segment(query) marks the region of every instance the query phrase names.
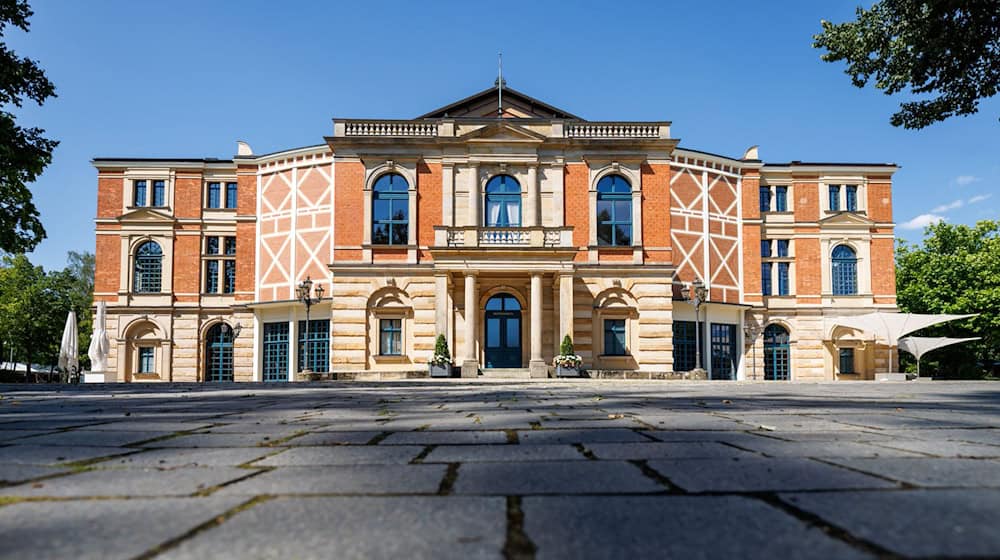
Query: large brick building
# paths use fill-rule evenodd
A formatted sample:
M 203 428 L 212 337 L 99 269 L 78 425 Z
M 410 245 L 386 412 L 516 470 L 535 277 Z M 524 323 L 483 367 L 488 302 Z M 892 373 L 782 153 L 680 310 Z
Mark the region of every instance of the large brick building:
M 445 334 L 462 375 L 546 376 L 563 335 L 570 335 L 592 376 L 669 377 L 697 368 L 696 353 L 712 379 L 863 380 L 888 369 L 887 355 L 860 333 L 829 325 L 828 316 L 895 309 L 891 183 L 894 164 L 760 162 L 753 147 L 740 159 L 679 147 L 668 122 L 592 122 L 505 87 L 500 106 L 497 86 L 411 120 L 336 119 L 323 144 L 257 156 L 245 143 L 231 160 L 98 158 L 97 272 L 95 298 L 108 303 L 108 332 L 112 342 L 108 381 L 287 381 L 305 366 L 335 378 L 405 377 L 426 372 L 437 334 Z M 325 289 L 325 299 L 311 308 L 309 325 L 295 289 L 306 277 Z M 694 280 L 704 283 L 707 298 L 696 315 L 689 288 Z

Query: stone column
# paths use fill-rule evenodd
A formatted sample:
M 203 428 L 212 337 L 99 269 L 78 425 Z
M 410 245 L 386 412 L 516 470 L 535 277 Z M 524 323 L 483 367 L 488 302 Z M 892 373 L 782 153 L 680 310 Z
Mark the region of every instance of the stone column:
M 537 166 L 532 165 L 528 167 L 527 191 L 524 226 L 531 227 L 541 225 L 538 218 L 540 205 L 539 186 L 537 178 Z
M 468 214 L 466 224 L 476 227 L 480 225 L 481 216 L 480 205 L 480 190 L 479 169 L 478 164 L 471 165 L 472 177 L 472 181 L 469 187 Z
M 447 274 L 439 274 L 435 276 L 435 338 L 440 334 L 444 334 L 447 339 L 450 339 L 448 331 L 448 309 L 449 291 L 448 286 L 449 282 L 449 278 Z M 449 347 L 452 348 L 451 341 L 449 340 Z
M 575 344 L 576 343 L 574 331 L 574 311 L 573 286 L 574 278 L 572 273 L 564 273 L 559 276 L 559 315 L 560 319 L 558 344 L 560 344 L 565 336 L 569 335 Z
M 461 367 L 462 371 L 461 377 L 478 377 L 479 364 L 476 349 L 476 336 L 478 319 L 478 289 L 476 275 L 471 271 L 465 271 L 465 343 Z
M 533 273 L 531 277 L 530 309 L 531 313 L 530 322 L 530 360 L 529 365 L 531 378 L 543 378 L 548 376 L 547 367 L 542 357 L 542 273 Z

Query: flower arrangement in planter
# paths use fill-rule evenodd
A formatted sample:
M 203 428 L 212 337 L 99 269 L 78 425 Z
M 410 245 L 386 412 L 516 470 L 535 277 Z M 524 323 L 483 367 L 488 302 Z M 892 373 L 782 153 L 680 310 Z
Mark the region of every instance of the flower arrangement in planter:
M 557 377 L 581 377 L 580 367 L 582 364 L 582 358 L 575 354 L 574 347 L 570 336 L 567 334 L 562 341 L 560 347 L 560 353 L 553 360 L 553 364 L 556 368 L 556 373 Z
M 452 362 L 446 338 L 443 334 L 439 334 L 436 339 L 434 355 L 429 363 L 429 373 L 431 377 L 450 377 L 452 374 Z

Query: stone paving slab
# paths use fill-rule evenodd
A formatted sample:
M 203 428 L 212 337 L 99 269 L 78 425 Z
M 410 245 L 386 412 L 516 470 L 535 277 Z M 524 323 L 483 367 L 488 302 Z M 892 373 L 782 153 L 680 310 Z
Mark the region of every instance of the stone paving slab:
M 249 433 L 204 434 L 198 433 L 157 441 L 149 445 L 153 447 L 249 447 L 270 445 L 281 438 Z
M 434 465 L 392 465 L 330 466 L 319 469 L 315 467 L 283 467 L 222 488 L 218 493 L 224 495 L 293 494 L 433 494 L 437 492 L 446 472 L 446 464 Z
M 6 464 L 0 464 L 0 484 L 11 484 L 54 474 L 69 472 L 69 469 L 36 465 Z
M 89 460 L 101 457 L 112 456 L 136 452 L 136 449 L 126 448 L 97 447 L 85 446 L 54 446 L 24 445 L 18 444 L 0 447 L 0 464 L 30 464 L 43 465 L 69 463 Z
M 861 471 L 920 486 L 935 487 L 1000 487 L 1000 462 L 985 459 L 945 458 L 883 458 L 867 459 L 827 459 L 827 461 Z
M 935 429 L 931 430 L 909 430 L 902 434 L 898 434 L 905 439 L 921 439 L 929 441 L 960 441 L 972 443 L 977 443 L 1000 446 L 1000 429 Z
M 648 465 L 665 476 L 673 483 L 690 492 L 748 492 L 817 489 L 843 489 L 888 488 L 897 487 L 894 483 L 809 459 L 787 457 L 779 458 L 652 460 Z
M 599 459 L 636 459 L 681 458 L 685 459 L 694 458 L 720 458 L 753 457 L 752 453 L 724 444 L 713 442 L 649 442 L 647 443 L 589 443 L 584 446 Z
M 664 487 L 642 474 L 641 470 L 630 463 L 611 461 L 552 461 L 548 462 L 488 463 L 464 463 L 459 469 L 454 489 L 455 494 L 500 495 L 618 493 L 641 493 L 666 491 Z
M 0 495 L 30 497 L 118 497 L 141 496 L 187 496 L 206 489 L 250 475 L 255 471 L 230 467 L 153 469 L 148 468 L 132 469 L 111 469 L 93 470 L 46 480 L 39 483 L 30 483 L 0 489 Z
M 344 432 L 322 431 L 304 434 L 288 440 L 284 445 L 295 446 L 316 446 L 339 445 L 351 444 L 360 445 L 366 444 L 374 438 L 383 434 L 385 432 L 377 431 L 352 431 Z
M 338 465 L 366 465 L 407 464 L 423 451 L 424 446 L 348 446 L 313 447 L 300 447 L 290 448 L 257 462 L 253 466 L 315 466 Z
M 607 496 L 603 497 L 527 497 L 523 499 L 525 533 L 538 546 L 536 558 L 604 559 L 609 558 L 696 558 L 729 560 L 735 558 L 835 558 L 842 559 L 865 558 L 870 556 L 828 536 L 822 532 L 760 501 L 740 497 L 634 496 Z M 609 538 L 609 530 L 614 531 L 614 538 Z
M 797 507 L 819 516 L 859 537 L 906 556 L 943 557 L 947 556 L 1000 557 L 1000 533 L 993 522 L 1000 511 L 1000 490 L 917 490 L 902 492 L 860 492 L 784 494 L 780 498 Z
M 506 531 L 506 507 L 504 498 L 474 497 L 326 497 L 320 498 L 278 498 L 258 505 L 238 514 L 221 526 L 201 534 L 160 556 L 165 559 L 243 558 L 348 559 L 392 558 L 425 559 L 451 558 L 460 559 L 500 558 Z M 279 531 L 284 537 L 279 540 L 268 536 Z
M 604 429 L 578 430 L 580 429 L 557 430 L 553 429 L 545 430 L 517 431 L 520 444 L 567 444 L 589 442 L 647 442 L 652 440 L 633 430 L 624 428 L 609 428 Z
M 114 467 L 129 468 L 138 468 L 145 467 L 156 468 L 238 466 L 266 456 L 281 449 L 256 448 L 177 448 L 147 449 L 139 453 L 113 458 L 93 465 L 102 468 Z
M 115 447 L 124 446 L 158 438 L 168 435 L 174 432 L 164 431 L 98 431 L 82 429 L 36 436 L 20 440 L 16 443 L 30 445 L 65 446 L 98 446 Z
M 45 434 L 54 433 L 50 430 L 36 430 L 14 429 L 7 430 L 0 425 L 0 443 L 5 443 L 31 436 L 43 435 Z
M 147 420 L 125 420 L 87 426 L 85 430 L 92 431 L 119 431 L 160 432 L 173 433 L 198 430 L 208 428 L 212 426 L 211 422 L 202 421 L 188 422 L 167 421 Z
M 914 452 L 882 446 L 873 445 L 860 442 L 841 441 L 829 442 L 788 442 L 767 438 L 756 438 L 752 440 L 744 440 L 734 445 L 773 457 L 815 457 L 819 458 L 830 457 L 838 458 L 849 457 L 917 457 L 922 455 Z
M 396 445 L 409 444 L 432 445 L 463 444 L 504 444 L 508 443 L 507 433 L 503 431 L 453 431 L 449 432 L 437 431 L 414 431 L 412 432 L 394 432 L 381 441 L 378 445 Z
M 174 498 L 85 501 L 25 502 L 0 507 L 0 558 L 9 559 L 44 558 L 64 558 L 101 560 L 134 558 L 176 537 L 238 505 L 242 498 Z
M 586 460 L 586 457 L 571 445 L 538 444 L 536 445 L 479 445 L 439 446 L 433 449 L 424 459 L 423 463 L 480 462 L 512 462 L 535 461 L 564 460 Z
M 937 441 L 902 439 L 897 438 L 891 441 L 879 443 L 879 446 L 941 457 L 993 458 L 1000 458 L 1000 445 L 990 445 L 953 441 Z

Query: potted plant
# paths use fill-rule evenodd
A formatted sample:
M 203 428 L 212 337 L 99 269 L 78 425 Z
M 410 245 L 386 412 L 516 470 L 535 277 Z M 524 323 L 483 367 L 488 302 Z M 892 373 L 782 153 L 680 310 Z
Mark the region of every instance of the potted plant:
M 567 334 L 562 341 L 560 347 L 560 353 L 553 359 L 553 364 L 556 368 L 556 373 L 557 377 L 581 377 L 580 367 L 582 364 L 582 358 L 575 354 L 574 347 L 570 336 Z
M 448 347 L 447 340 L 443 334 L 439 334 L 436 339 L 434 354 L 429 363 L 429 373 L 431 377 L 450 377 L 452 373 L 452 361 Z

